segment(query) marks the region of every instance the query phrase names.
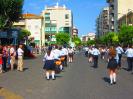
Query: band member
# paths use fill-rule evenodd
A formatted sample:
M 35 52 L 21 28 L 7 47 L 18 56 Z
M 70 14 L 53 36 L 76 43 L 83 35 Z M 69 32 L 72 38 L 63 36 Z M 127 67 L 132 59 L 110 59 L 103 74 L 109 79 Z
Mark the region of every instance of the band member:
M 43 68 L 46 72 L 46 79 L 49 80 L 50 79 L 50 75 L 51 75 L 53 80 L 55 80 L 55 67 L 54 58 L 55 60 L 54 53 L 52 51 L 52 47 L 49 47 L 47 53 L 45 55 L 43 60 L 45 61 L 44 67 Z

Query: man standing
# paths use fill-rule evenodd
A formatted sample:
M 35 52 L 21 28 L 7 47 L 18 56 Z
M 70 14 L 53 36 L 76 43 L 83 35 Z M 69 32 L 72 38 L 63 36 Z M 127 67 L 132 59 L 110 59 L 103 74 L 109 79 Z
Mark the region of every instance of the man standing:
M 133 49 L 132 45 L 129 45 L 129 46 L 125 52 L 125 53 L 127 57 L 128 69 L 128 71 L 132 71 L 133 67 Z
M 122 53 L 124 53 L 124 52 L 121 46 L 119 44 L 116 49 L 119 59 L 118 61 L 119 69 L 121 67 L 121 63 Z
M 100 51 L 96 48 L 98 47 L 94 47 L 93 51 L 92 51 L 94 63 L 94 68 L 97 68 L 98 66 L 98 56 L 100 53 Z
M 17 70 L 19 71 L 23 71 L 23 57 L 24 51 L 22 49 L 23 46 L 21 45 L 20 44 L 18 50 L 17 48 L 18 58 L 18 65 Z

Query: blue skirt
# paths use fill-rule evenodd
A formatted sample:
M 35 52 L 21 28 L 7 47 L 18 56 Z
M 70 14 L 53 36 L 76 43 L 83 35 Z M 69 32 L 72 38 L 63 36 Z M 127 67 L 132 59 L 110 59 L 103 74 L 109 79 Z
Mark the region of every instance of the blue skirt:
M 55 61 L 53 60 L 46 60 L 44 65 L 43 69 L 50 70 L 55 70 Z

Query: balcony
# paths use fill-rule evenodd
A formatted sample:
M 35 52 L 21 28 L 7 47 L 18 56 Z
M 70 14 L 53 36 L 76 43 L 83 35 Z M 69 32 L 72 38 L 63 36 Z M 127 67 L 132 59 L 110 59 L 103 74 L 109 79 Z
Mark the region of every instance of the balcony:
M 111 3 L 115 1 L 114 0 L 106 0 L 107 3 Z

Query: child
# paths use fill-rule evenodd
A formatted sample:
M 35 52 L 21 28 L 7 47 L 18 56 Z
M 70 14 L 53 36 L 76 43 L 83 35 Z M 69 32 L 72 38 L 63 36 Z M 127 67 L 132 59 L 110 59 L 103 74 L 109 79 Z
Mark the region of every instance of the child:
M 116 71 L 118 67 L 118 64 L 116 59 L 114 58 L 116 57 L 115 48 L 113 48 L 109 51 L 110 55 L 110 56 L 107 68 L 109 71 L 110 78 L 110 82 L 111 86 L 112 84 L 116 84 Z
M 2 54 L 0 54 L 0 73 L 4 72 L 2 70 L 2 62 L 3 64 L 2 59 Z

